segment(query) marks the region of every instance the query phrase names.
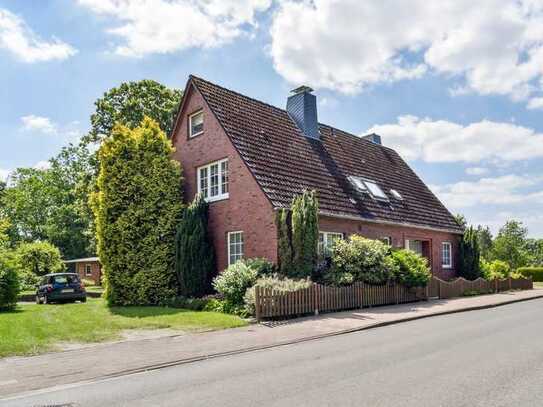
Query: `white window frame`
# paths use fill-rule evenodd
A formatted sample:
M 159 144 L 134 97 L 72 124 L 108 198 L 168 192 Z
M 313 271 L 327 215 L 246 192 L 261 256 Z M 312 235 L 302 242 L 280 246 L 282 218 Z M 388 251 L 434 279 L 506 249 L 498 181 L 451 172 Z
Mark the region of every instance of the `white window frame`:
M 91 276 L 92 276 L 92 265 L 90 264 L 85 264 L 85 275 L 86 277 Z M 88 271 L 89 269 L 90 271 L 90 272 Z
M 389 201 L 388 197 L 382 188 L 375 181 L 355 176 L 349 176 L 348 179 L 355 187 L 358 191 L 367 193 L 373 198 L 377 200 L 385 201 Z M 381 192 L 382 196 L 375 193 L 375 189 Z
M 189 115 L 188 126 L 189 124 L 189 138 L 192 138 L 197 136 L 203 134 L 204 130 L 204 120 L 203 113 L 204 115 L 203 109 L 201 109 Z M 202 130 L 196 133 L 192 133 L 193 126 L 192 125 L 192 121 L 194 117 L 199 116 L 197 115 L 202 115 Z
M 335 236 L 341 238 L 339 239 L 344 239 L 344 233 L 340 232 L 319 231 L 318 251 L 318 255 L 321 256 L 325 256 L 330 255 L 330 254 L 329 239 L 331 236 Z M 321 240 L 321 235 L 323 238 L 322 243 Z
M 204 199 L 208 202 L 213 202 L 230 198 L 229 197 L 229 176 L 228 159 L 225 159 L 213 162 L 197 168 L 197 191 L 203 195 Z M 212 189 L 211 182 L 212 177 L 211 172 L 211 168 L 216 165 L 217 167 L 217 185 L 218 194 L 211 196 Z M 201 173 L 205 168 L 206 174 L 205 179 L 201 178 Z M 205 192 L 202 186 L 202 181 L 205 181 Z M 227 168 L 225 172 L 223 167 Z
M 392 237 L 390 236 L 383 236 L 381 239 L 382 242 L 387 245 L 392 247 Z
M 408 250 L 409 250 L 422 256 L 423 256 L 424 251 L 424 247 L 423 246 L 424 240 L 416 239 L 405 239 L 405 249 Z M 420 253 L 415 250 L 412 250 L 411 247 L 410 242 L 413 241 L 417 241 L 421 242 L 421 251 Z
M 447 269 L 448 269 L 452 268 L 453 264 L 452 263 L 452 243 L 450 242 L 442 242 L 441 247 L 441 258 L 442 268 Z M 445 263 L 445 254 L 444 256 L 445 251 L 445 247 L 448 247 L 448 261 L 449 262 Z
M 243 231 L 240 230 L 238 231 L 227 232 L 227 245 L 228 265 L 229 265 L 233 264 L 241 259 L 243 259 L 244 255 L 244 235 Z M 241 236 L 241 242 L 239 243 L 232 243 L 231 240 L 232 236 L 238 234 L 242 235 Z M 233 254 L 231 250 L 232 248 L 232 244 L 235 244 L 240 246 L 240 253 L 237 253 Z M 231 261 L 231 257 L 234 255 L 238 257 L 233 261 Z

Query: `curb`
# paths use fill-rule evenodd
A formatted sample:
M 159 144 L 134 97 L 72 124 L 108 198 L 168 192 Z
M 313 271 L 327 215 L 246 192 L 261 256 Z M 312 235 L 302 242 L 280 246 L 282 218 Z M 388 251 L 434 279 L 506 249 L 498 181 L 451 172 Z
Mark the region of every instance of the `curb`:
M 317 340 L 382 327 L 422 319 L 471 311 L 494 308 L 515 303 L 528 301 L 543 298 L 543 293 L 536 296 L 527 298 L 513 299 L 504 302 L 475 306 L 453 310 L 437 312 L 431 314 L 421 315 L 417 315 L 396 320 L 380 322 L 361 327 L 348 329 L 317 335 L 265 345 L 250 347 L 228 351 L 196 356 L 191 358 L 184 358 L 162 363 L 144 366 L 138 368 L 128 369 L 113 373 L 102 375 L 76 382 L 47 388 L 31 390 L 26 392 L 11 394 L 4 397 L 0 396 L 0 401 L 12 400 L 34 395 L 47 393 L 55 390 L 71 388 L 84 384 L 94 383 L 108 380 L 124 376 L 152 371 L 174 366 L 182 365 L 201 361 L 247 353 Z

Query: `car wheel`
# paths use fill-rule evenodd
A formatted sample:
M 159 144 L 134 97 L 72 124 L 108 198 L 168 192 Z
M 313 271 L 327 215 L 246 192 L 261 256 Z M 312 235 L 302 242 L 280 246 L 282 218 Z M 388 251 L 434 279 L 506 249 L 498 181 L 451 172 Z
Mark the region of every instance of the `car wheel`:
M 42 302 L 39 296 L 40 295 L 36 295 L 36 304 L 42 304 Z
M 83 299 L 82 297 L 81 301 L 80 299 L 81 303 L 86 303 L 86 299 L 87 300 L 85 296 Z

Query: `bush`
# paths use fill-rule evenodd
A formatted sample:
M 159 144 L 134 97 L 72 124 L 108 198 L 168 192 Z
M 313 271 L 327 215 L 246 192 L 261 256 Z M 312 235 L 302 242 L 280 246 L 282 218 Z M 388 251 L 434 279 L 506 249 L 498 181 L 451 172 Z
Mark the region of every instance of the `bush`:
M 20 282 L 24 290 L 28 290 L 35 289 L 39 281 L 41 276 L 52 273 L 62 272 L 66 270 L 65 264 L 63 263 L 59 249 L 48 242 L 33 242 L 29 243 L 23 243 L 17 247 L 15 254 L 20 276 Z
M 292 204 L 291 222 L 292 232 L 292 266 L 291 270 L 287 270 L 289 277 L 305 278 L 310 277 L 316 265 L 319 235 L 318 218 L 318 203 L 315 191 L 304 191 L 303 194 L 294 198 Z
M 109 305 L 149 305 L 162 303 L 177 294 L 177 280 L 175 272 L 175 238 L 176 228 L 180 221 L 183 205 L 181 168 L 172 156 L 174 150 L 169 139 L 154 121 L 145 118 L 139 127 L 132 130 L 119 125 L 115 127 L 111 135 L 102 142 L 98 153 L 100 166 L 96 191 L 90 196 L 95 217 L 98 252 L 103 267 L 105 291 L 104 295 Z
M 245 261 L 241 260 L 231 265 L 227 269 L 218 275 L 213 282 L 213 286 L 217 292 L 223 296 L 224 300 L 233 306 L 243 306 L 244 302 L 244 296 L 247 290 L 255 284 L 259 276 L 256 269 L 248 266 Z
M 179 308 L 186 309 L 194 311 L 201 311 L 205 309 L 208 305 L 210 301 L 216 299 L 210 296 L 209 297 L 197 298 L 189 298 L 182 296 L 176 296 L 163 305 L 173 308 Z
M 527 277 L 532 277 L 533 282 L 543 282 L 543 267 L 522 267 L 517 269 L 517 272 Z
M 392 276 L 395 281 L 407 287 L 422 287 L 427 285 L 431 277 L 431 271 L 427 259 L 412 251 L 401 249 L 402 250 L 393 251 L 391 255 L 394 261 L 398 267 L 394 271 Z
M 230 302 L 226 300 L 216 299 L 212 299 L 205 305 L 204 311 L 225 313 L 228 314 L 232 314 L 237 315 L 243 318 L 246 318 L 250 316 L 245 309 L 244 305 L 235 305 Z
M 301 289 L 308 288 L 312 283 L 309 279 L 301 280 L 295 280 L 279 276 L 278 274 L 274 274 L 274 275 L 262 277 L 257 280 L 255 285 L 252 287 L 247 290 L 244 299 L 246 312 L 250 315 L 255 315 L 255 286 L 258 286 L 265 289 L 271 289 L 283 293 L 296 291 Z
M 0 251 L 0 310 L 8 310 L 14 308 L 17 302 L 18 296 L 20 289 L 19 279 L 17 271 L 17 265 L 13 254 L 7 251 Z
M 351 235 L 348 240 L 338 240 L 332 249 L 332 260 L 331 267 L 326 277 L 327 281 L 334 284 L 349 284 L 355 281 L 361 281 L 372 284 L 381 284 L 387 281 L 397 270 L 397 265 L 388 255 L 389 251 L 389 247 L 380 241 L 368 239 L 357 235 Z
M 459 245 L 459 275 L 469 280 L 474 280 L 481 277 L 480 260 L 480 252 L 478 240 L 478 235 L 475 229 L 471 226 L 466 229 Z
M 199 297 L 211 291 L 211 279 L 215 270 L 215 259 L 213 247 L 208 234 L 208 205 L 200 193 L 184 212 L 182 219 L 177 231 L 175 239 L 176 248 L 175 261 L 176 272 L 179 284 L 179 293 L 187 297 Z
M 499 260 L 495 260 L 491 262 L 482 262 L 481 266 L 483 273 L 484 278 L 488 280 L 501 279 L 507 278 L 510 274 L 511 270 L 509 266 L 506 262 Z
M 276 266 L 265 258 L 251 258 L 243 260 L 245 264 L 249 267 L 257 271 L 258 276 L 266 276 L 273 275 L 276 271 Z

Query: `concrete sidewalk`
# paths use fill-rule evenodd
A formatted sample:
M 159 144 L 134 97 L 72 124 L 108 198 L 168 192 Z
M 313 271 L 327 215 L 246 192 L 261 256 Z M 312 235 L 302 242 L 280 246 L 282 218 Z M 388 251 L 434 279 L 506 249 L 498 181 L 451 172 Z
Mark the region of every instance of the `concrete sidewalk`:
M 517 291 L 483 296 L 431 301 L 350 311 L 277 322 L 273 322 L 241 328 L 194 334 L 183 334 L 145 340 L 100 344 L 79 349 L 30 357 L 13 357 L 0 359 L 0 397 L 78 382 L 94 380 L 221 356 L 294 343 L 405 321 L 437 315 L 491 307 L 543 297 L 543 288 L 529 291 Z

